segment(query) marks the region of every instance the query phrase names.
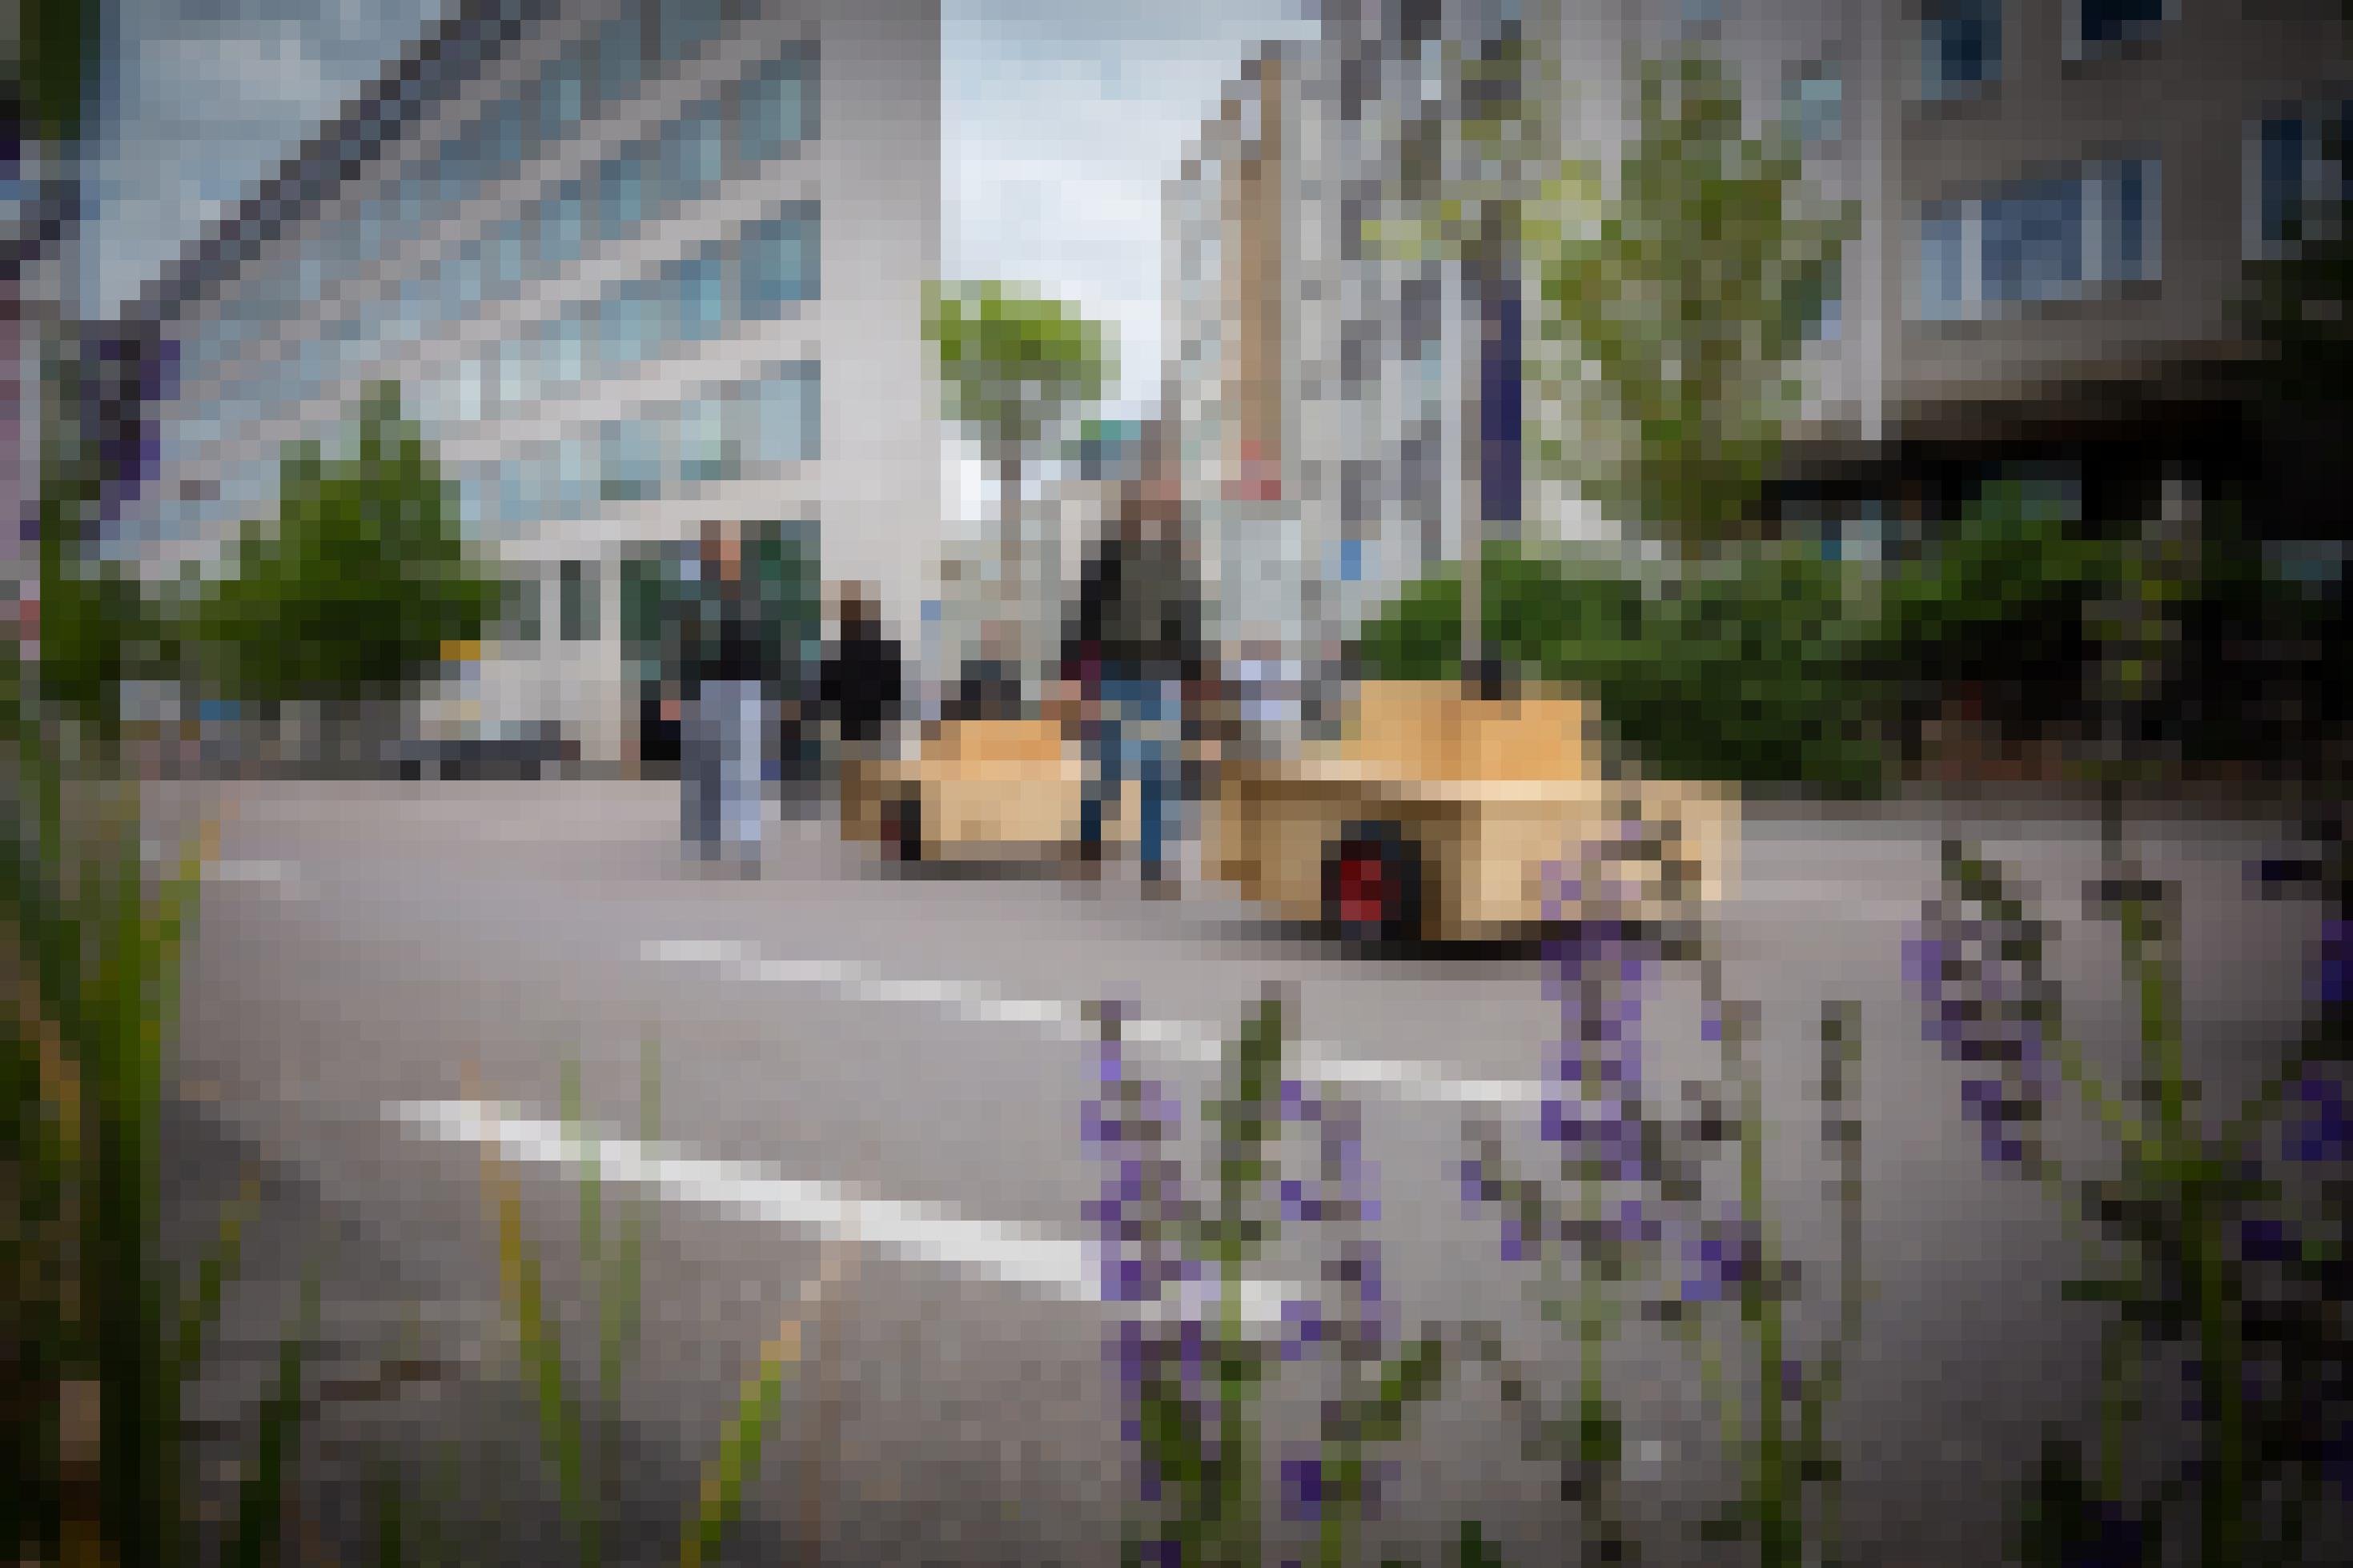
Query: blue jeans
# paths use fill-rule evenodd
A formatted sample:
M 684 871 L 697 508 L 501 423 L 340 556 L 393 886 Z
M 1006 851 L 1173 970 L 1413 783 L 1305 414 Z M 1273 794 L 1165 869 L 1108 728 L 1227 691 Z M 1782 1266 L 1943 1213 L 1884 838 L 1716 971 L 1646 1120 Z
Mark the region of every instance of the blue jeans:
M 715 855 L 723 841 L 741 858 L 755 857 L 762 840 L 763 773 L 767 706 L 755 681 L 714 681 L 706 683 L 686 712 L 681 729 L 682 836 L 707 859 Z
M 1091 777 L 1082 803 L 1081 841 L 1090 851 L 1101 847 L 1105 804 L 1116 800 L 1126 776 L 1134 776 L 1139 784 L 1142 861 L 1149 872 L 1164 868 L 1176 793 L 1181 755 L 1181 694 L 1177 681 L 1106 678 L 1102 688 L 1102 717 L 1087 736 Z

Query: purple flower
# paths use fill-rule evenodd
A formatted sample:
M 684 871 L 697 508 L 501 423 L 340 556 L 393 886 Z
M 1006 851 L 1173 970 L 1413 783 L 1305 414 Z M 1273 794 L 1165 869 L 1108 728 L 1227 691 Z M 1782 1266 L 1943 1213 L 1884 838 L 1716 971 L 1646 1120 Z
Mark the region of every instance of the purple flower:
M 2337 1079 L 2315 1074 L 2307 1074 L 2298 1084 L 2298 1098 L 2309 1110 L 2306 1117 L 2293 1126 L 2286 1149 L 2291 1159 L 2306 1163 L 2343 1162 L 2353 1150 L 2353 1118 L 2348 1118 L 2344 1086 Z
M 2274 1218 L 2255 1218 L 2242 1221 L 2240 1227 L 2241 1253 L 2245 1261 L 2252 1263 L 2274 1263 L 2289 1261 L 2298 1251 L 2294 1232 L 2283 1222 Z
M 1303 1360 L 1310 1347 L 1333 1342 L 1334 1330 L 1320 1303 L 1313 1300 L 1285 1300 L 1281 1310 L 1283 1330 L 1281 1339 L 1281 1352 L 1286 1363 Z
M 2325 1007 L 2342 1006 L 2353 994 L 2353 921 L 2337 915 L 2324 922 L 2315 988 L 2318 1004 Z
M 1539 1129 L 1545 1140 L 1563 1145 L 1584 1174 L 1638 1183 L 1645 1177 L 1641 1116 L 1641 1071 L 1640 1026 L 1642 984 L 1653 955 L 1651 947 L 1612 925 L 1601 924 L 1556 944 L 1546 990 L 1562 1004 L 1562 1026 L 1556 1063 L 1556 1087 L 1544 1100 Z
M 1103 1299 L 1116 1303 L 1157 1300 L 1186 1269 L 1181 1229 L 1189 1212 L 1177 1163 L 1168 1149 L 1180 1123 L 1176 1108 L 1158 1085 L 1131 1070 L 1117 1036 L 1118 1009 L 1103 1007 L 1104 1035 L 1099 1052 L 1099 1097 L 1082 1107 L 1082 1128 L 1087 1144 L 1105 1164 L 1098 1197 L 1082 1211 L 1094 1228 Z
M 2042 927 L 1992 896 L 1950 892 L 1927 907 L 1919 933 L 1905 944 L 1905 972 L 1922 1002 L 1924 1033 L 1948 1058 L 1978 1069 L 1963 1083 L 1963 1111 L 1980 1131 L 1983 1156 L 1990 1163 L 2033 1167 L 2042 1159 L 2040 1124 L 2054 1079 L 2044 1032 L 2055 1010 L 2055 994 L 2041 966 Z
M 1684 1247 L 1686 1270 L 1682 1293 L 1684 1302 L 1695 1304 L 1718 1301 L 1736 1297 L 1742 1289 L 1757 1279 L 1761 1239 L 1755 1225 L 1736 1214 L 1715 1222 L 1704 1223 Z
M 1327 1479 L 1320 1458 L 1285 1458 L 1281 1468 L 1283 1517 L 1293 1522 L 1314 1522 L 1320 1521 L 1326 1500 Z

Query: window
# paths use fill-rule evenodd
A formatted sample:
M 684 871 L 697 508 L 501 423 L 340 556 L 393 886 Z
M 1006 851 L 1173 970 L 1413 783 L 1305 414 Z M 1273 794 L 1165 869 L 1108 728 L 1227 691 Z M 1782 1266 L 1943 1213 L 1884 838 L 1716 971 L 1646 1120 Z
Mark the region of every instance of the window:
M 684 405 L 680 415 L 681 477 L 688 484 L 729 480 L 738 476 L 738 447 L 727 429 L 726 406 L 717 398 L 700 398 Z
M 594 71 L 596 109 L 601 114 L 611 110 L 637 92 L 644 74 L 642 49 L 643 21 L 634 6 L 607 24 L 596 37 Z
M 582 243 L 582 201 L 577 183 L 567 183 L 557 194 L 536 204 L 534 231 L 534 260 L 542 268 L 561 267 L 579 259 Z
M 537 388 L 532 383 L 533 360 L 527 342 L 518 340 L 501 343 L 495 351 L 499 366 L 498 398 L 501 413 L 511 416 L 528 407 L 536 398 Z
M 1925 320 L 1953 320 L 1988 315 L 2005 307 L 2079 297 L 2116 284 L 2153 280 L 2158 275 L 2158 163 L 2152 160 L 2123 160 L 2013 183 L 1981 197 L 1935 204 L 1923 210 L 1919 234 L 1918 311 Z
M 582 323 L 577 316 L 567 312 L 547 324 L 549 382 L 555 388 L 566 391 L 575 388 L 584 379 Z
M 520 99 L 507 99 L 495 105 L 485 117 L 486 142 L 486 165 L 483 175 L 484 184 L 497 183 L 513 174 L 524 156 L 525 106 Z
M 595 641 L 597 637 L 597 584 L 591 562 L 569 559 L 561 563 L 559 580 L 559 636 L 565 642 Z
M 717 183 L 723 172 L 724 138 L 721 106 L 708 102 L 670 129 L 662 142 L 663 174 L 671 189 L 666 194 L 677 200 L 693 199 Z
M 651 425 L 640 418 L 606 423 L 601 429 L 601 498 L 607 501 L 651 500 L 658 492 L 659 479 L 659 446 Z
M 1926 0 L 1922 12 L 1923 94 L 1933 100 L 1958 97 L 1990 85 L 2000 79 L 2001 38 L 2000 0 Z
M 542 581 L 529 567 L 523 567 L 510 583 L 505 623 L 510 637 L 515 641 L 528 646 L 541 641 L 541 610 Z
M 599 236 L 606 239 L 616 239 L 642 221 L 645 216 L 645 153 L 640 148 L 606 163 L 597 172 L 596 187 Z
M 658 9 L 659 55 L 664 61 L 677 61 L 698 50 L 716 34 L 722 22 L 720 0 L 662 0 Z
M 2153 36 L 2170 17 L 2172 0 L 2068 0 L 2064 53 L 2068 59 L 2083 59 Z
M 815 136 L 815 100 L 809 79 L 809 58 L 806 52 L 797 51 L 765 68 L 746 84 L 738 103 L 740 156 L 746 164 L 755 166 L 782 155 L 799 142 Z
M 2255 259 L 2282 258 L 2305 240 L 2337 236 L 2348 200 L 2353 200 L 2353 100 L 2265 117 L 2252 127 L 2248 256 Z
M 551 146 L 567 139 L 582 117 L 584 106 L 585 74 L 582 51 L 577 45 L 556 62 L 542 79 L 535 92 L 534 131 L 541 144 Z
M 1801 148 L 1810 151 L 1835 146 L 1843 135 L 1843 74 L 1841 66 L 1835 61 L 1820 61 L 1807 67 L 1790 79 L 1786 89 L 1785 120 L 1789 133 Z
M 485 294 L 485 268 L 481 247 L 478 241 L 467 243 L 447 265 L 447 286 L 458 302 L 458 314 L 468 314 L 483 300 Z
M 593 489 L 591 482 L 592 454 L 586 442 L 577 437 L 568 437 L 558 443 L 556 460 L 557 471 L 557 505 L 564 514 L 575 516 L 586 510 L 591 504 Z
M 708 253 L 672 265 L 671 291 L 677 301 L 679 336 L 687 341 L 704 342 L 717 336 L 723 328 L 724 312 L 723 272 L 720 257 Z
M 619 367 L 633 366 L 653 357 L 658 349 L 657 289 L 653 280 L 639 279 L 627 283 L 607 301 L 606 316 L 608 334 L 608 363 Z
M 787 303 L 813 299 L 817 292 L 816 218 L 814 205 L 804 204 L 776 216 L 745 226 L 739 238 L 741 290 L 740 315 L 747 321 L 777 318 Z
M 773 367 L 754 388 L 754 448 L 758 460 L 765 463 L 799 462 L 817 458 L 819 448 L 819 414 L 817 389 L 818 370 L 814 364 L 799 363 Z
M 488 237 L 486 268 L 489 281 L 494 292 L 502 295 L 520 289 L 525 275 L 523 226 L 520 219 L 510 219 L 496 226 Z

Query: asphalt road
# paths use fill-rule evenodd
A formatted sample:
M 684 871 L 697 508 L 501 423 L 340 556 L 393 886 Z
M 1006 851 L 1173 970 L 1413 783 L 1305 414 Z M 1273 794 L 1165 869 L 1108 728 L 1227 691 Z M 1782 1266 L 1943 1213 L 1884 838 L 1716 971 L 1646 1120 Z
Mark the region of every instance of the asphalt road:
M 681 863 L 674 796 L 659 784 L 237 785 L 169 799 L 161 824 L 226 805 L 227 825 L 188 954 L 170 1172 L 191 1209 L 238 1159 L 265 1162 L 290 1237 L 328 1238 L 370 1284 L 353 1309 L 424 1301 L 451 1394 L 409 1404 L 413 1429 L 462 1428 L 467 1484 L 548 1494 L 496 1321 L 497 1257 L 480 1188 L 480 1153 L 496 1142 L 523 1179 L 529 1228 L 549 1255 L 552 1296 L 586 1334 L 586 1291 L 573 1287 L 579 1173 L 555 1128 L 562 1062 L 578 1060 L 587 1120 L 613 1136 L 603 1194 L 643 1193 L 653 1213 L 642 1356 L 625 1391 L 632 1458 L 611 1494 L 634 1524 L 614 1542 L 620 1561 L 672 1553 L 675 1516 L 753 1360 L 833 1251 L 847 1263 L 763 1464 L 740 1550 L 841 1563 L 1109 1561 L 1126 1478 L 1081 1212 L 1097 1177 L 1078 1133 L 1093 1064 L 1078 1005 L 1123 996 L 1145 1018 L 1144 1053 L 1176 1088 L 1198 1088 L 1207 1047 L 1271 981 L 1287 985 L 1320 1070 L 1365 1099 L 1388 1279 L 1403 1319 L 1491 1320 L 1557 1384 L 1572 1365 L 1453 1181 L 1466 1113 L 1531 1127 L 1558 1015 L 1533 949 L 1367 956 L 1335 951 L 1198 886 L 1179 903 L 1146 903 L 1118 876 L 1092 894 L 1037 877 L 888 873 L 814 821 L 775 824 L 762 881 L 712 882 Z M 1826 1264 L 1834 1255 L 1810 1094 L 1819 1002 L 1851 997 L 1862 1006 L 1866 1268 L 1874 1289 L 1845 1405 L 1850 1524 L 1864 1561 L 1971 1563 L 1994 1560 L 2005 1492 L 2039 1421 L 2086 1411 L 2095 1321 L 2050 1293 L 2076 1258 L 2033 1192 L 1985 1172 L 1958 1112 L 1958 1070 L 1937 1060 L 1900 984 L 1899 942 L 1933 883 L 1937 840 L 1957 832 L 2006 858 L 2070 930 L 2058 949 L 2074 1031 L 2111 1068 L 2125 1061 L 2122 989 L 2109 937 L 2079 919 L 2098 836 L 2078 815 L 1984 810 L 1758 815 L 1746 832 L 1739 895 L 1723 913 L 1728 989 L 1761 1005 L 1772 1192 L 1792 1251 Z M 2202 813 L 2141 824 L 2135 836 L 2150 870 L 2184 881 L 2185 1016 L 2219 1101 L 2261 1075 L 2296 1019 L 2317 911 L 2253 898 L 2246 862 L 2290 844 L 2277 827 Z M 1426 1415 L 1399 1455 L 1384 1526 L 1400 1549 L 1426 1552 L 1475 1513 L 1525 1562 L 1556 1560 L 1579 1513 L 1522 1447 L 1491 1383 L 1472 1375 Z M 1716 1480 L 1680 1363 L 1630 1348 L 1614 1370 L 1630 1393 L 1631 1512 L 1654 1514 Z M 1645 1015 L 1653 1082 L 1705 1070 L 1689 985 L 1667 980 Z M 228 1337 L 250 1351 L 279 1320 L 290 1263 L 248 1286 Z M 659 1046 L 659 1144 L 635 1144 L 640 1043 Z M 1269 1264 L 1276 1277 L 1314 1279 L 1303 1252 Z

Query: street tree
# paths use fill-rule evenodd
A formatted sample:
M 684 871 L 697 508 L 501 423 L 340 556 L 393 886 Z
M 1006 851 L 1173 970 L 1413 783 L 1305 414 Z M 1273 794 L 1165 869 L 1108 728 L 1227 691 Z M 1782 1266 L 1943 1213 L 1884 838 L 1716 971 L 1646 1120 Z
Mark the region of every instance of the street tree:
M 1588 171 L 1565 163 L 1548 184 L 1565 199 L 1529 231 L 1537 271 L 1539 462 L 1574 479 L 1589 498 L 1689 560 L 1748 533 L 1797 395 L 1796 363 L 1838 287 L 1841 250 L 1855 226 L 1854 208 L 1820 201 L 1806 183 L 1799 148 L 1783 133 L 1746 134 L 1739 89 L 1719 60 L 1687 50 L 1643 64 L 1635 132 L 1605 200 L 1595 201 Z
M 346 453 L 326 458 L 316 442 L 290 443 L 282 456 L 277 522 L 268 531 L 248 522 L 233 551 L 230 574 L 212 584 L 192 609 L 192 634 L 208 677 L 232 696 L 262 703 L 311 700 L 338 708 L 406 692 L 440 663 L 447 644 L 476 641 L 501 609 L 506 586 L 460 531 L 454 488 L 416 428 L 402 417 L 397 386 L 379 383 L 362 398 Z
M 1013 283 L 934 284 L 927 291 L 924 335 L 934 345 L 947 417 L 961 426 L 996 472 L 999 487 L 999 597 L 1009 620 L 1026 575 L 1021 570 L 1018 510 L 1022 476 L 1053 434 L 1103 399 L 1115 374 L 1116 353 L 1113 331 L 1070 305 Z

